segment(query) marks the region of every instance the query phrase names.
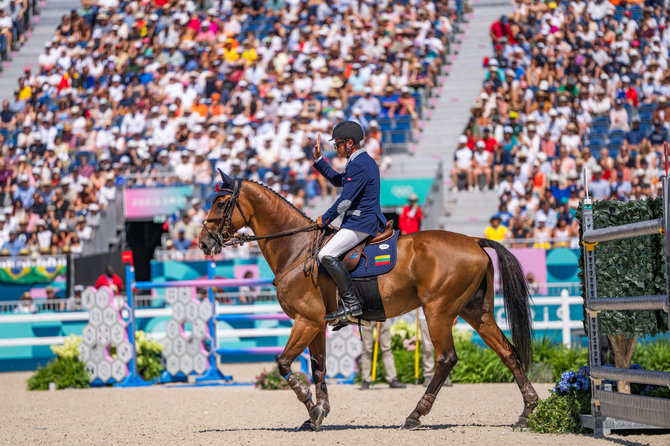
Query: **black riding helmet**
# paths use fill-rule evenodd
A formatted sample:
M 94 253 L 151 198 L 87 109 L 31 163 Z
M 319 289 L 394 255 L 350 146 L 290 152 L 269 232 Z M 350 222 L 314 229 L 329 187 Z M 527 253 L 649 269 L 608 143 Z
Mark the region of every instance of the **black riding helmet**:
M 333 129 L 331 141 L 335 140 L 336 138 L 347 139 L 352 139 L 356 144 L 360 144 L 363 140 L 365 136 L 363 128 L 356 122 L 352 121 L 344 121 L 337 124 Z

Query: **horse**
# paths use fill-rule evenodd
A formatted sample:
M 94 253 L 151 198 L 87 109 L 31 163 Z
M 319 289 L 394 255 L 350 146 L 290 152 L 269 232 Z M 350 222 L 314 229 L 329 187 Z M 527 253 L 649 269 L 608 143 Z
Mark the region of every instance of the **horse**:
M 429 414 L 437 395 L 457 360 L 452 333 L 452 322 L 457 315 L 472 326 L 485 342 L 511 371 L 523 398 L 524 408 L 515 425 L 526 428 L 528 417 L 537 405 L 538 396 L 525 373 L 532 361 L 530 308 L 528 286 L 518 261 L 506 248 L 496 242 L 441 230 L 427 230 L 399 236 L 395 268 L 378 278 L 379 290 L 387 318 L 394 318 L 422 306 L 437 357 L 436 372 L 416 406 L 402 425 L 402 429 L 417 429 L 421 424 L 421 417 Z M 278 369 L 308 412 L 309 418 L 303 425 L 304 429 L 319 430 L 324 417 L 331 410 L 326 383 L 326 323 L 323 316 L 337 308 L 336 286 L 331 279 L 314 267 L 325 229 L 319 227 L 307 216 L 270 188 L 254 181 L 238 178 L 234 179 L 219 170 L 222 182 L 199 234 L 198 247 L 207 255 L 219 253 L 223 246 L 256 239 L 261 251 L 275 275 L 277 298 L 282 309 L 294 322 L 284 350 L 277 358 Z M 503 298 L 514 344 L 510 343 L 496 322 L 494 314 L 494 270 L 492 260 L 483 248 L 492 248 L 496 253 L 503 286 Z M 316 398 L 312 398 L 311 390 L 292 374 L 291 364 L 308 347 Z M 249 227 L 255 236 L 241 236 L 236 232 L 243 227 Z

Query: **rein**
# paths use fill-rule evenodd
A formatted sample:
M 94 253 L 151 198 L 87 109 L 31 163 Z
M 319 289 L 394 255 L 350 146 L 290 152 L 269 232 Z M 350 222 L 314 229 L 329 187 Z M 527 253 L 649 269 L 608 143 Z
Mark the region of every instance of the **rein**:
M 218 218 L 210 218 L 204 219 L 202 225 L 211 237 L 222 247 L 238 245 L 247 242 L 268 239 L 273 239 L 293 235 L 298 233 L 314 231 L 321 228 L 315 223 L 288 230 L 262 236 L 250 236 L 241 234 L 237 234 L 232 224 L 232 220 L 234 209 L 237 208 L 241 215 L 245 226 L 248 226 L 248 222 L 240 204 L 238 200 L 242 182 L 242 179 L 238 178 L 234 180 L 233 189 L 227 188 L 221 188 L 214 201 L 222 196 L 231 195 L 230 199 L 225 202 L 222 211 L 222 217 Z M 215 231 L 210 230 L 206 224 L 212 222 L 219 222 Z M 310 254 L 318 250 L 318 246 L 314 247 L 314 242 L 310 248 Z M 315 242 L 324 237 L 316 236 Z
M 302 232 L 308 232 L 313 231 L 319 228 L 316 223 L 312 223 L 312 224 L 289 230 L 279 232 L 262 236 L 249 236 L 241 234 L 233 235 L 227 244 L 234 239 L 234 244 L 265 239 L 273 239 L 296 234 Z

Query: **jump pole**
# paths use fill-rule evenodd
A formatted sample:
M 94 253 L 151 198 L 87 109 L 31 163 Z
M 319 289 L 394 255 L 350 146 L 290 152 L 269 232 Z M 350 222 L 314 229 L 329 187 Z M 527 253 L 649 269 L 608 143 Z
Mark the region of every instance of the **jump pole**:
M 381 326 L 380 322 L 376 322 L 376 327 L 377 331 L 376 332 L 375 341 L 373 351 L 372 367 L 371 376 L 371 385 L 373 388 L 375 383 L 376 377 L 376 368 L 377 364 L 378 352 L 380 333 L 380 326 Z
M 220 381 L 222 380 L 228 382 L 233 380 L 233 376 L 224 374 L 217 368 L 217 362 L 215 353 L 218 347 L 218 341 L 216 331 L 216 302 L 213 287 L 209 286 L 208 289 L 208 298 L 212 307 L 213 313 L 208 322 L 208 329 L 212 344 L 209 359 L 209 366 L 204 375 L 196 378 L 196 383 L 215 381 Z M 208 262 L 207 275 L 210 280 L 215 279 L 215 262 Z
M 152 385 L 153 381 L 146 381 L 138 374 L 137 369 L 136 338 L 135 340 L 135 307 L 134 296 L 135 272 L 133 266 L 128 265 L 126 268 L 126 283 L 127 307 L 129 322 L 127 328 L 127 333 L 132 349 L 132 358 L 129 364 L 129 375 L 120 382 L 114 385 L 120 387 L 139 387 Z
M 415 355 L 415 371 L 414 375 L 415 379 L 415 384 L 418 384 L 419 378 L 419 352 L 420 340 L 419 317 L 419 308 L 416 311 L 416 332 Z

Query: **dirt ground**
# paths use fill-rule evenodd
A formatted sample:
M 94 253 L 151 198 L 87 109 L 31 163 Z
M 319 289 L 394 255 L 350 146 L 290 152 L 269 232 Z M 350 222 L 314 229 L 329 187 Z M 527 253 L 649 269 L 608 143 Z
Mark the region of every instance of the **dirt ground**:
M 372 390 L 362 391 L 351 385 L 330 385 L 331 414 L 324 420 L 321 432 L 301 432 L 296 430 L 307 418 L 307 413 L 291 391 L 259 391 L 250 386 L 172 388 L 165 386 L 127 389 L 105 388 L 48 392 L 28 392 L 24 383 L 31 373 L 0 373 L 0 445 L 205 445 L 348 444 L 491 445 L 577 445 L 614 444 L 637 445 L 670 445 L 670 435 L 612 435 L 600 440 L 586 435 L 543 435 L 512 430 L 511 426 L 523 408 L 520 393 L 514 384 L 463 384 L 443 389 L 421 429 L 409 433 L 398 428 L 415 406 L 425 388 L 417 385 L 403 390 L 393 390 L 381 385 Z M 270 364 L 227 365 L 225 371 L 241 382 L 248 381 Z M 547 397 L 549 385 L 542 384 L 535 386 L 542 397 Z

